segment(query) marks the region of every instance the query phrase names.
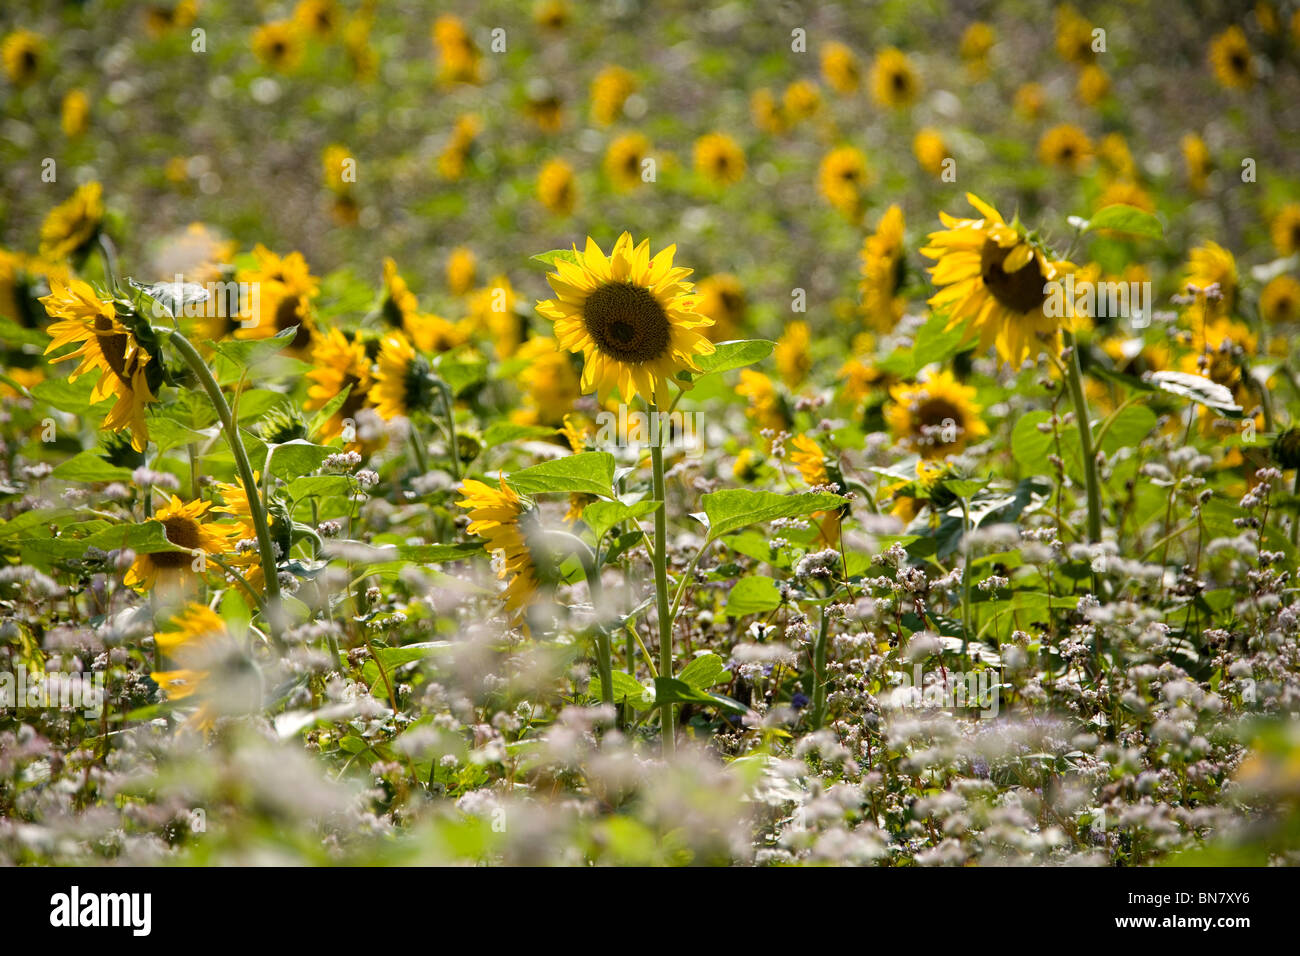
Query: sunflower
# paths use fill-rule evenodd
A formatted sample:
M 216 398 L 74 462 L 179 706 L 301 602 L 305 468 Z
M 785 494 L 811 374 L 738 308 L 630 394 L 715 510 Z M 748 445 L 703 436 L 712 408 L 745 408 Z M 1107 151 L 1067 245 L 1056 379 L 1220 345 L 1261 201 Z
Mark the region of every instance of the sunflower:
M 619 190 L 626 191 L 639 187 L 643 183 L 642 174 L 643 164 L 648 156 L 651 146 L 649 140 L 639 132 L 618 137 L 609 146 L 604 157 L 604 170 L 613 185 Z
M 508 277 L 499 274 L 491 280 L 490 284 L 476 291 L 469 297 L 468 306 L 469 316 L 467 323 L 469 327 L 483 329 L 492 339 L 497 356 L 500 360 L 510 358 L 524 340 L 525 322 L 518 309 L 518 298 Z
M 346 389 L 350 389 L 342 404 L 331 417 L 321 432 L 326 441 L 342 436 L 346 420 L 355 420 L 356 413 L 365 406 L 373 380 L 365 347 L 359 335 L 350 340 L 337 328 L 331 328 L 326 336 L 314 335 L 311 357 L 314 367 L 306 376 L 313 383 L 308 392 L 308 398 L 304 406 L 308 411 L 320 409 Z
M 506 607 L 518 617 L 539 587 L 538 576 L 521 521 L 528 509 L 524 500 L 500 478 L 499 489 L 473 479 L 465 479 L 460 490 L 464 496 L 457 504 L 469 510 L 468 534 L 484 537 L 488 552 L 502 552 L 503 558 L 498 577 L 509 580 L 504 594 Z
M 803 383 L 811 369 L 812 364 L 808 349 L 811 338 L 809 326 L 805 321 L 795 321 L 787 324 L 785 329 L 779 338 L 773 353 L 774 362 L 786 386 L 794 391 Z
M 831 150 L 822 160 L 819 170 L 819 189 L 825 199 L 847 217 L 854 218 L 860 213 L 864 198 L 863 193 L 868 181 L 868 170 L 865 157 L 858 149 L 846 145 Z
M 1273 324 L 1292 323 L 1300 319 L 1300 282 L 1290 275 L 1279 275 L 1269 281 L 1260 294 L 1260 313 L 1265 320 Z
M 726 273 L 718 273 L 701 280 L 697 286 L 697 311 L 713 319 L 714 323 L 708 330 L 709 339 L 715 342 L 732 340 L 744 326 L 748 304 L 744 288 L 736 276 Z
M 322 163 L 323 183 L 327 189 L 337 192 L 346 192 L 354 185 L 354 181 L 348 177 L 352 171 L 353 155 L 351 150 L 344 145 L 335 143 L 327 147 L 322 153 Z
M 786 125 L 792 126 L 813 117 L 821 110 L 822 102 L 821 94 L 816 84 L 806 79 L 799 79 L 788 85 L 783 93 L 782 102 L 783 120 Z
M 401 329 L 421 352 L 446 352 L 462 344 L 469 338 L 470 330 L 466 323 L 454 323 L 440 316 L 420 312 L 417 299 L 399 273 L 395 261 L 390 257 L 386 257 L 383 264 L 384 297 L 381 306 L 381 315 L 390 327 Z
M 172 617 L 170 630 L 155 633 L 155 644 L 173 669 L 153 671 L 150 675 L 170 701 L 199 704 L 185 721 L 184 728 L 206 733 L 212 730 L 218 717 L 224 713 L 247 712 L 258 709 L 261 703 L 261 687 L 257 673 L 239 651 L 238 644 L 221 616 L 202 603 L 188 602 Z
M 856 358 L 851 358 L 840 368 L 837 378 L 841 382 L 844 396 L 851 402 L 856 403 L 881 390 L 886 389 L 896 381 L 893 374 L 882 370 L 873 365 L 869 365 Z
M 1288 256 L 1300 248 L 1300 203 L 1285 204 L 1272 220 L 1270 227 L 1270 237 L 1279 256 Z
M 1049 261 L 1041 246 L 1027 236 L 1017 222 L 1008 226 L 995 208 L 968 192 L 967 199 L 983 216 L 979 219 L 958 219 L 941 212 L 940 217 L 947 230 L 931 233 L 922 254 L 938 261 L 930 270 L 934 283 L 942 288 L 928 301 L 934 309 L 948 314 L 948 329 L 965 323 L 967 340 L 978 335 L 982 349 L 995 345 L 1002 360 L 1017 367 L 1043 344 L 1054 340 L 1062 319 L 1047 315 L 1042 307 L 1049 297 L 1045 285 L 1063 274 L 1069 263 Z
M 379 416 L 387 422 L 400 415 L 409 417 L 413 410 L 430 407 L 433 396 L 433 388 L 428 361 L 418 354 L 405 335 L 400 332 L 394 332 L 385 336 L 381 341 L 373 387 L 369 394 L 369 399 Z
M 1015 112 L 1024 119 L 1032 120 L 1037 118 L 1044 110 L 1046 96 L 1043 88 L 1039 83 L 1029 82 L 1018 87 L 1013 98 L 1013 107 Z
M 585 394 L 594 390 L 601 397 L 616 389 L 627 403 L 638 393 L 656 405 L 666 398 L 665 381 L 680 369 L 696 369 L 694 356 L 713 353 L 714 347 L 701 330 L 712 325 L 712 319 L 697 313 L 692 283 L 685 281 L 691 270 L 672 266 L 676 246 L 670 246 L 651 258 L 648 238 L 636 245 L 626 231 L 618 238 L 608 258 L 589 236 L 583 254 L 573 248 L 574 260 L 555 259 L 555 272 L 547 276 L 556 298 L 537 303 L 537 312 L 554 322 L 555 337 L 562 348 L 585 356 L 580 386 Z
M 555 31 L 561 30 L 568 25 L 572 17 L 572 10 L 568 0 L 537 0 L 533 6 L 533 20 L 536 25 L 544 29 Z
M 458 246 L 451 251 L 446 261 L 445 270 L 447 285 L 452 294 L 458 296 L 464 295 L 473 288 L 477 269 L 477 259 L 472 250 L 463 246 Z
M 822 449 L 813 439 L 803 434 L 798 434 L 792 440 L 793 449 L 790 455 L 790 460 L 806 484 L 812 487 L 823 487 L 830 483 L 830 478 Z
M 735 184 L 743 179 L 746 168 L 745 154 L 732 138 L 722 133 L 713 132 L 705 135 L 696 140 L 693 151 L 694 165 L 697 172 L 715 186 L 725 186 Z
M 609 126 L 620 116 L 627 100 L 637 89 L 637 82 L 632 73 L 622 67 L 611 65 L 600 70 L 592 81 L 590 90 L 591 110 L 593 121 L 600 126 Z
M 226 515 L 233 520 L 229 533 L 229 540 L 235 542 L 234 553 L 229 559 L 229 563 L 237 569 L 251 588 L 260 593 L 266 587 L 260 551 L 256 546 L 257 533 L 247 492 L 241 483 L 232 483 L 217 481 L 215 487 L 224 503 L 212 506 L 212 514 Z M 272 539 L 280 529 L 276 518 L 270 515 Z M 260 481 L 260 472 L 254 472 L 254 483 Z M 243 541 L 249 545 L 240 546 Z
M 358 15 L 347 22 L 343 29 L 343 49 L 354 78 L 360 82 L 367 83 L 374 79 L 378 70 L 378 59 L 373 46 L 370 41 L 371 22 L 369 18 L 363 15 Z
M 1095 55 L 1093 48 L 1093 26 L 1087 19 L 1080 15 L 1072 5 L 1066 4 L 1056 9 L 1056 47 L 1059 55 L 1065 61 L 1081 65 L 1091 62 Z
M 822 46 L 820 54 L 820 65 L 823 78 L 830 87 L 840 93 L 846 95 L 856 93 L 861 83 L 861 68 L 857 58 L 849 47 L 839 42 L 830 42 Z
M 323 39 L 328 39 L 333 36 L 341 20 L 341 12 L 335 0 L 299 0 L 293 11 L 293 18 L 304 31 Z
M 1127 143 L 1122 134 L 1113 131 L 1103 136 L 1097 144 L 1096 155 L 1103 169 L 1114 177 L 1123 180 L 1134 180 L 1137 175 L 1137 168 Z
M 1256 336 L 1245 324 L 1220 316 L 1196 323 L 1191 336 L 1191 351 L 1181 359 L 1181 367 L 1184 372 L 1205 376 L 1218 384 L 1237 391 L 1242 382 L 1242 372 L 1239 360 L 1240 355 L 1251 356 L 1255 354 L 1258 341 Z
M 254 340 L 268 338 L 295 326 L 298 332 L 286 348 L 293 353 L 303 353 L 310 347 L 314 324 L 310 304 L 319 292 L 319 282 L 311 273 L 304 257 L 296 251 L 282 258 L 259 244 L 254 250 L 257 267 L 239 270 L 236 280 L 258 290 L 256 315 L 251 310 L 241 315 L 241 328 L 235 332 L 236 338 Z
M 770 89 L 760 88 L 751 95 L 750 102 L 750 110 L 752 119 L 759 130 L 772 135 L 779 135 L 785 131 L 785 123 L 779 103 Z
M 970 24 L 963 33 L 960 41 L 959 52 L 973 78 L 981 78 L 986 75 L 988 68 L 987 57 L 996 41 L 996 35 L 991 25 L 982 21 L 977 21 Z
M 3 61 L 5 71 L 11 83 L 17 86 L 26 86 L 34 80 L 42 67 L 45 55 L 45 42 L 41 36 L 28 30 L 19 29 L 7 34 L 0 46 L 0 57 Z
M 77 138 L 85 134 L 89 124 L 90 102 L 85 92 L 79 89 L 75 89 L 68 92 L 64 97 L 61 104 L 61 126 L 65 135 L 71 139 Z
M 1089 106 L 1095 106 L 1105 98 L 1110 89 L 1110 78 L 1103 69 L 1094 63 L 1084 66 L 1080 71 L 1076 87 L 1076 93 L 1083 104 Z
M 871 70 L 871 86 L 873 99 L 879 107 L 902 108 L 911 104 L 920 93 L 920 81 L 909 58 L 901 50 L 891 47 L 883 50 L 876 57 Z
M 938 458 L 962 452 L 969 442 L 988 434 L 988 429 L 979 416 L 982 407 L 974 403 L 975 389 L 958 382 L 951 372 L 941 371 L 916 384 L 897 384 L 890 389 L 891 403 L 885 411 L 886 422 L 896 438 L 908 448 L 926 458 Z
M 480 80 L 480 55 L 472 39 L 459 18 L 450 14 L 444 14 L 435 21 L 432 30 L 433 43 L 438 55 L 440 81 L 450 84 L 461 83 L 477 84 Z
M 567 352 L 561 351 L 553 338 L 543 336 L 529 339 L 518 351 L 517 356 L 528 363 L 519 373 L 518 380 L 529 405 L 511 418 L 521 424 L 562 426 L 581 394 L 579 378 Z
M 525 105 L 525 112 L 541 131 L 552 133 L 560 131 L 564 124 L 564 104 L 562 99 L 546 81 L 535 81 L 529 84 Z
M 438 158 L 438 167 L 440 175 L 448 181 L 456 181 L 462 177 L 471 151 L 482 127 L 481 119 L 475 114 L 464 114 L 458 118 L 446 145 Z
M 1038 144 L 1038 156 L 1043 163 L 1073 172 L 1080 172 L 1087 164 L 1092 154 L 1092 145 L 1086 134 L 1075 124 L 1060 124 L 1045 131 Z
M 562 160 L 552 159 L 545 164 L 538 175 L 536 191 L 538 199 L 547 210 L 558 216 L 568 216 L 573 210 L 577 198 L 576 181 L 572 167 Z
M 941 461 L 922 459 L 918 460 L 915 467 L 916 475 L 915 480 L 902 482 L 891 486 L 886 492 L 893 504 L 891 515 L 899 518 L 905 523 L 910 524 L 938 492 L 943 481 L 953 473 L 951 467 Z
M 1209 60 L 1216 79 L 1224 87 L 1230 89 L 1248 89 L 1254 84 L 1255 72 L 1251 49 L 1244 33 L 1240 27 L 1234 25 L 1214 37 L 1209 46 Z
M 919 130 L 913 140 L 913 153 L 921 167 L 932 176 L 938 176 L 942 173 L 945 159 L 949 156 L 947 147 L 940 133 L 935 129 L 927 127 Z
M 748 406 L 746 413 L 750 418 L 754 419 L 760 428 L 777 432 L 786 430 L 791 423 L 789 414 L 775 385 L 769 377 L 752 369 L 741 369 L 739 382 L 735 390 L 737 395 L 747 400 Z
M 867 325 L 877 332 L 889 332 L 903 315 L 905 301 L 898 295 L 905 269 L 904 260 L 904 217 L 900 206 L 891 205 L 882 217 L 875 233 L 865 239 L 861 251 L 861 277 L 859 285 L 862 313 Z
M 40 233 L 40 256 L 57 261 L 69 259 L 85 252 L 97 238 L 104 218 L 101 183 L 91 182 L 77 188 L 72 196 L 49 213 L 42 225 Z
M 1201 193 L 1205 191 L 1211 166 L 1211 158 L 1207 147 L 1202 138 L 1194 133 L 1187 133 L 1182 138 L 1180 144 L 1189 183 L 1194 192 Z
M 1149 194 L 1140 186 L 1131 180 L 1114 180 L 1108 183 L 1096 205 L 1098 209 L 1113 205 L 1120 204 L 1132 206 L 1150 213 L 1155 212 L 1155 204 Z
M 197 0 L 181 0 L 173 5 L 151 4 L 146 8 L 146 29 L 152 37 L 159 38 L 174 30 L 183 29 L 193 23 L 197 15 Z
M 90 398 L 92 405 L 116 395 L 116 403 L 100 426 L 116 433 L 129 428 L 133 447 L 142 452 L 149 440 L 145 407 L 156 400 L 150 388 L 148 366 L 152 357 L 118 318 L 113 303 L 101 300 L 86 282 L 74 279 L 67 283 L 53 279 L 50 294 L 40 299 L 50 317 L 59 319 L 47 329 L 52 339 L 45 351 L 45 355 L 74 342 L 82 342 L 80 348 L 53 361 L 81 358 L 80 364 L 69 376 L 70 382 L 89 372 L 97 371 L 101 374 Z
M 1223 309 L 1227 314 L 1232 312 L 1236 303 L 1238 275 L 1235 259 L 1231 252 L 1212 241 L 1207 241 L 1191 251 L 1183 279 L 1184 286 L 1191 285 L 1202 291 L 1217 284 Z
M 231 538 L 236 529 L 232 526 L 211 521 L 208 514 L 212 502 L 197 500 L 186 503 L 173 494 L 168 504 L 157 511 L 150 520 L 161 524 L 167 541 L 185 550 L 139 554 L 124 578 L 125 586 L 151 591 L 158 585 L 171 586 L 196 573 L 193 562 L 200 557 L 220 555 L 231 549 Z
M 304 50 L 304 43 L 301 31 L 293 21 L 287 19 L 265 23 L 254 32 L 252 39 L 253 52 L 267 65 L 281 71 L 291 71 L 300 63 Z

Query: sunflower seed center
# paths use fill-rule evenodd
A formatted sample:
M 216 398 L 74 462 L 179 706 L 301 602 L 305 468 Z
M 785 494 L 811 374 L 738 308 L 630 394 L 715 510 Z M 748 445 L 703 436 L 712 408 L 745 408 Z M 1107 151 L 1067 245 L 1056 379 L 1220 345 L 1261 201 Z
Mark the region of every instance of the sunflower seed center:
M 659 358 L 666 351 L 670 338 L 670 324 L 667 314 L 649 289 L 627 282 L 612 282 L 599 287 L 588 296 L 583 308 L 584 324 L 601 352 L 619 361 L 639 364 Z

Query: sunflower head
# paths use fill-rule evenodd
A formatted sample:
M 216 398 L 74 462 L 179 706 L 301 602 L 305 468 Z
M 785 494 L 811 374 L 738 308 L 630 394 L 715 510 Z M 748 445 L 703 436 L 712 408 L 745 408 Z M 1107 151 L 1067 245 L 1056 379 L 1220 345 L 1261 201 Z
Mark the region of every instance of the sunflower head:
M 840 94 L 849 95 L 857 91 L 861 83 L 861 67 L 856 56 L 848 46 L 839 42 L 830 42 L 821 47 L 820 64 L 823 78 L 830 87 Z
M 713 132 L 699 138 L 694 145 L 694 164 L 696 171 L 713 185 L 724 186 L 731 185 L 743 179 L 746 167 L 746 162 L 744 153 L 732 138 L 723 133 Z
M 531 503 L 520 496 L 501 478 L 497 488 L 475 479 L 466 479 L 461 486 L 463 497 L 456 503 L 469 511 L 468 533 L 484 538 L 486 551 L 502 555 L 498 577 L 508 580 L 504 595 L 506 608 L 520 618 L 539 587 L 538 569 L 529 542 L 535 517 Z
M 569 353 L 559 349 L 555 340 L 549 337 L 540 336 L 529 339 L 519 350 L 517 356 L 528 363 L 519 373 L 518 380 L 528 403 L 517 418 L 521 423 L 558 426 L 570 419 L 569 414 L 580 395 L 579 376 L 570 359 Z
M 921 87 L 919 78 L 909 58 L 900 50 L 891 47 L 882 50 L 873 63 L 871 74 L 871 86 L 873 99 L 879 106 L 898 109 L 911 105 L 919 95 Z
M 931 376 L 923 382 L 912 384 L 897 384 L 890 389 L 891 403 L 884 413 L 890 429 L 904 446 L 926 458 L 940 458 L 961 452 L 970 441 L 987 435 L 988 429 L 979 416 L 980 406 L 974 402 L 975 388 L 959 383 L 950 372 L 944 371 Z
M 637 89 L 636 77 L 623 67 L 611 65 L 604 68 L 593 79 L 590 92 L 592 118 L 597 125 L 608 126 L 614 122 L 622 112 L 626 101 Z
M 574 246 L 572 256 L 554 260 L 555 271 L 547 277 L 556 297 L 537 304 L 537 312 L 554 323 L 555 337 L 561 348 L 583 355 L 584 365 L 580 385 L 584 393 L 594 391 L 602 398 L 615 390 L 629 403 L 638 393 L 656 404 L 666 398 L 666 381 L 682 369 L 696 369 L 695 356 L 715 351 L 703 330 L 712 324 L 712 319 L 697 313 L 692 283 L 685 281 L 692 271 L 672 265 L 676 246 L 670 246 L 652 257 L 648 238 L 635 245 L 629 233 L 621 234 L 608 257 L 590 236 L 582 253 Z
M 1253 85 L 1255 78 L 1255 69 L 1251 48 L 1244 32 L 1239 26 L 1233 25 L 1212 39 L 1209 50 L 1209 61 L 1216 79 L 1224 87 L 1230 89 L 1248 89 Z
M 1270 225 L 1270 235 L 1277 253 L 1282 256 L 1286 256 L 1300 249 L 1300 203 L 1294 203 L 1285 204 L 1273 219 Z
M 252 39 L 253 51 L 263 63 L 279 71 L 292 71 L 301 61 L 305 47 L 302 31 L 297 23 L 291 20 L 280 20 L 263 24 L 254 33 Z
M 1235 259 L 1231 252 L 1214 242 L 1207 240 L 1190 252 L 1183 279 L 1185 285 L 1195 287 L 1200 293 L 1216 286 L 1224 312 L 1231 313 L 1235 307 L 1238 284 L 1238 272 Z
M 930 270 L 935 285 L 941 288 L 929 301 L 934 310 L 948 314 L 948 328 L 965 325 L 967 339 L 979 337 L 982 349 L 995 345 L 1002 360 L 1016 367 L 1045 344 L 1055 348 L 1057 332 L 1069 316 L 1056 316 L 1043 307 L 1049 300 L 1049 282 L 1062 277 L 1070 264 L 1049 259 L 1042 245 L 1016 222 L 1009 225 L 995 208 L 969 192 L 966 199 L 983 215 L 978 219 L 960 219 L 940 213 L 945 229 L 931 234 L 922 254 L 938 261 Z
M 819 189 L 824 198 L 849 219 L 856 218 L 861 212 L 864 202 L 864 193 L 870 178 L 865 156 L 853 146 L 841 146 L 830 151 L 823 159 L 819 168 Z
M 1300 320 L 1300 281 L 1289 275 L 1279 275 L 1269 281 L 1260 294 L 1260 312 L 1266 321 L 1273 324 L 1295 323 Z
M 537 194 L 539 200 L 546 209 L 557 216 L 568 216 L 574 208 L 577 198 L 576 180 L 572 167 L 562 160 L 554 159 L 547 162 L 538 175 Z
M 1045 164 L 1074 172 L 1078 172 L 1085 168 L 1091 158 L 1092 152 L 1091 142 L 1083 130 L 1073 124 L 1060 124 L 1047 130 L 1040 139 L 1038 149 L 1040 160 Z
M 900 206 L 892 205 L 883 215 L 875 233 L 865 239 L 861 251 L 861 278 L 859 286 L 863 317 L 870 328 L 878 332 L 889 332 L 902 316 L 905 302 L 898 294 L 905 276 L 904 243 L 905 220 Z
M 157 586 L 169 589 L 198 578 L 207 569 L 201 558 L 219 555 L 231 549 L 235 527 L 212 521 L 208 513 L 212 503 L 198 500 L 186 503 L 173 494 L 168 504 L 157 511 L 150 520 L 162 525 L 164 535 L 170 543 L 180 549 L 139 555 L 123 579 L 126 586 L 150 591 Z
M 339 328 L 331 328 L 327 335 L 315 335 L 312 351 L 313 369 L 306 374 L 312 383 L 305 406 L 306 410 L 319 410 L 347 388 L 347 396 L 322 429 L 322 436 L 327 440 L 342 436 L 346 425 L 365 406 L 372 383 L 371 364 L 365 346 L 358 334 L 349 340 Z
M 806 484 L 814 488 L 823 487 L 830 483 L 830 477 L 826 462 L 825 453 L 815 440 L 804 434 L 798 434 L 792 440 L 792 450 L 790 454 L 790 460 Z
M 467 247 L 460 246 L 453 249 L 446 260 L 445 269 L 447 285 L 452 294 L 458 296 L 464 295 L 473 288 L 477 269 L 477 259 L 472 250 Z
M 103 223 L 104 213 L 101 184 L 93 182 L 79 187 L 70 198 L 50 212 L 42 225 L 40 235 L 40 255 L 44 258 L 55 260 L 75 259 L 85 254 L 97 237 Z
M 413 411 L 430 407 L 435 392 L 435 388 L 428 361 L 417 352 L 405 335 L 400 332 L 393 332 L 383 338 L 380 347 L 373 387 L 369 396 L 377 414 L 387 422 L 400 415 L 409 417 Z
M 649 155 L 651 147 L 649 140 L 641 133 L 631 133 L 616 138 L 608 147 L 604 160 L 604 168 L 607 176 L 616 189 L 626 191 L 638 188 L 643 182 L 643 164 Z
M 738 278 L 728 273 L 718 273 L 701 280 L 697 287 L 698 300 L 696 307 L 697 311 L 713 319 L 715 324 L 707 331 L 712 342 L 732 340 L 744 326 L 748 305 L 745 290 Z
M 169 629 L 155 633 L 155 643 L 172 669 L 155 671 L 150 674 L 169 701 L 199 705 L 184 724 L 185 728 L 206 732 L 212 730 L 218 716 L 256 711 L 262 704 L 261 682 L 257 669 L 240 650 L 238 643 L 230 633 L 223 618 L 205 605 L 189 601 L 172 617 Z
M 41 36 L 30 31 L 20 29 L 7 34 L 0 46 L 0 55 L 6 75 L 15 86 L 26 86 L 34 80 L 40 71 L 45 59 L 45 42 Z

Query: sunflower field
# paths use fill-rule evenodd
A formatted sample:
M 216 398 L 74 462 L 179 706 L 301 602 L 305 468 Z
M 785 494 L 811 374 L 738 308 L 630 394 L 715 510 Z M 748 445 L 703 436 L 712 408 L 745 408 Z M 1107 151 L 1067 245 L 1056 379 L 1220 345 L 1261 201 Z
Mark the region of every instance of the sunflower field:
M 15 0 L 0 18 L 0 864 L 1092 865 L 1270 865 L 1300 862 L 1300 362 L 1300 11 L 1294 0 L 1157 2 L 488 0 L 426 4 L 405 0 Z

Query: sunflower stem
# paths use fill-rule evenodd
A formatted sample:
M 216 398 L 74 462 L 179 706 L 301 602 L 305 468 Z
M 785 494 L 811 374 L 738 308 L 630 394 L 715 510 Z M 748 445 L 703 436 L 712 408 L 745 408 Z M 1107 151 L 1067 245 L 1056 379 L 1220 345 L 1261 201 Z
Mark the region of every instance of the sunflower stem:
M 449 456 L 453 479 L 460 480 L 460 468 L 458 438 L 456 429 L 454 403 L 450 388 L 447 383 L 439 379 L 438 386 L 446 412 L 449 436 Z
M 665 482 L 663 459 L 662 429 L 651 444 L 652 472 L 652 496 L 660 505 L 655 511 L 655 545 L 653 554 L 660 646 L 660 676 L 672 677 L 674 672 L 672 646 L 672 617 L 669 603 L 666 565 L 667 559 L 667 534 Z M 663 754 L 668 758 L 675 750 L 674 713 L 672 703 L 661 705 L 661 730 Z M 657 404 L 648 402 L 649 413 L 653 421 L 657 415 Z
M 1095 451 L 1092 437 L 1089 411 L 1082 383 L 1082 373 L 1076 340 L 1070 330 L 1063 330 L 1062 335 L 1070 356 L 1065 368 L 1067 384 L 1073 401 L 1082 450 L 1088 510 L 1087 525 L 1089 542 L 1096 543 L 1101 542 L 1102 506 Z
M 167 336 L 199 380 L 219 417 L 233 455 L 248 502 L 257 537 L 267 595 L 266 614 L 269 636 L 278 650 L 284 650 L 284 645 L 280 635 L 281 598 L 276 559 L 265 508 L 249 459 L 230 408 L 216 380 L 195 348 L 180 332 L 173 329 L 154 328 L 160 339 Z
M 826 674 L 828 626 L 829 620 L 825 604 L 821 609 L 819 631 L 813 654 L 813 701 L 812 726 L 814 730 L 819 730 L 824 724 L 826 709 L 828 681 Z

